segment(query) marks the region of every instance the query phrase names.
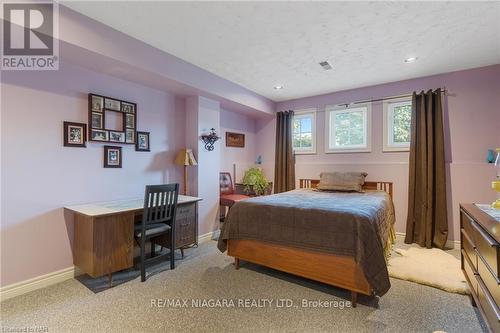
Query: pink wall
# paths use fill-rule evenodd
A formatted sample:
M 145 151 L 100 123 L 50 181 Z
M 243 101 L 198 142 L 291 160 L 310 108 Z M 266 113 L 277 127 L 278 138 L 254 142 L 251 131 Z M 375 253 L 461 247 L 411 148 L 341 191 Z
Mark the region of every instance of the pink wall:
M 185 145 L 184 131 L 185 119 L 183 104 L 176 100 L 174 95 L 93 72 L 63 62 L 59 71 L 17 72 L 3 72 L 1 86 L 1 145 L 2 150 L 1 171 L 2 210 L 1 215 L 1 286 L 7 285 L 72 266 L 72 254 L 71 247 L 73 226 L 70 216 L 64 216 L 63 206 L 99 201 L 142 196 L 146 184 L 177 182 L 182 179 L 182 169 L 172 164 L 176 151 Z M 103 144 L 89 143 L 86 149 L 62 147 L 62 128 L 63 120 L 87 123 L 87 92 L 94 92 L 138 102 L 138 130 L 151 131 L 151 152 L 136 152 L 132 146 L 123 145 L 123 169 L 103 169 Z
M 328 170 L 361 170 L 369 172 L 368 179 L 392 181 L 395 187 L 396 225 L 397 232 L 404 232 L 407 212 L 408 170 L 408 153 L 382 153 L 382 102 L 372 103 L 372 153 L 328 154 L 324 153 L 324 105 L 346 103 L 374 98 L 406 94 L 415 90 L 445 87 L 450 92 L 444 102 L 445 112 L 445 133 L 448 145 L 447 160 L 450 239 L 459 239 L 458 205 L 462 202 L 490 202 L 495 198 L 495 194 L 490 188 L 490 182 L 495 176 L 495 168 L 485 162 L 487 149 L 500 146 L 500 132 L 498 128 L 500 124 L 500 65 L 486 67 L 379 85 L 277 103 L 277 110 L 309 108 L 313 107 L 317 108 L 317 155 L 296 155 L 296 170 L 297 178 L 318 178 L 320 172 Z M 258 122 L 259 140 L 267 141 L 274 137 L 274 120 Z M 274 154 L 273 146 L 267 145 L 265 155 L 269 161 Z M 268 165 L 268 171 L 272 172 L 273 165 Z
M 225 110 L 221 110 L 220 117 L 220 122 L 221 130 L 220 135 L 222 139 L 220 143 L 221 147 L 221 152 L 220 156 L 221 162 L 221 171 L 225 172 L 229 172 L 235 177 L 234 181 L 241 181 L 244 171 L 255 164 L 257 147 L 256 146 L 256 121 L 255 119 L 243 114 Z M 226 147 L 226 132 L 232 132 L 245 134 L 245 147 Z M 236 175 L 233 174 L 233 165 L 236 165 Z

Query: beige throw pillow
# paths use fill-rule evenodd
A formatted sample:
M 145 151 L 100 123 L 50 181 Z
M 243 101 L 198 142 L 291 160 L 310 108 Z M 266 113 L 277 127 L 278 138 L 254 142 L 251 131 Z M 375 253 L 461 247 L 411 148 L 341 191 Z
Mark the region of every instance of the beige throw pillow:
M 362 187 L 365 181 L 365 178 L 368 174 L 364 172 L 324 172 L 320 174 L 320 181 L 317 187 L 318 190 L 333 191 L 350 191 L 363 192 Z

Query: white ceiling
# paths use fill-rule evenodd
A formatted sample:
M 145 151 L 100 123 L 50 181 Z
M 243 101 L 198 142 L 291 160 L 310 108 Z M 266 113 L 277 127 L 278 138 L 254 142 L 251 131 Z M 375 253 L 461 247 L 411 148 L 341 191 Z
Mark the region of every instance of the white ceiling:
M 136 38 L 269 98 L 278 101 L 440 73 L 500 63 L 500 2 L 398 2 L 216 2 L 143 2 L 139 1 L 113 2 L 61 2 L 69 7 Z M 324 71 L 317 63 L 327 59 L 333 66 L 334 70 Z M 404 64 L 404 58 L 418 56 L 417 63 Z M 284 90 L 273 90 L 274 85 L 284 85 Z

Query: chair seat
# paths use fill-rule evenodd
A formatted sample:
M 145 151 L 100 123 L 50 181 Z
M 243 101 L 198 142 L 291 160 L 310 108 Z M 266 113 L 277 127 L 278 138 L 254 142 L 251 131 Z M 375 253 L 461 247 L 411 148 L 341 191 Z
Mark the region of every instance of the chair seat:
M 165 233 L 167 231 L 171 229 L 172 228 L 168 225 L 164 223 L 153 223 L 146 226 L 146 233 L 145 231 L 146 237 L 148 237 L 153 236 L 157 234 Z M 142 237 L 142 226 L 140 225 L 135 225 L 134 229 L 135 233 L 135 237 L 140 238 Z
M 239 201 L 250 198 L 249 196 L 238 194 L 226 194 L 220 196 L 220 205 L 224 206 L 228 206 L 230 207 Z

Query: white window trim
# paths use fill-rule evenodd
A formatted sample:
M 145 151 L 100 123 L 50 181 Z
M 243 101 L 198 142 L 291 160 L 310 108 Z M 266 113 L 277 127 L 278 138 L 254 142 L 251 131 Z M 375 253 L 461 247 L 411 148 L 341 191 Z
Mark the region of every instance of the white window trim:
M 371 152 L 372 130 L 371 128 L 372 124 L 372 120 L 371 103 L 364 104 L 359 104 L 347 106 L 347 107 L 343 105 L 339 106 L 325 106 L 325 153 L 362 153 Z M 338 112 L 353 109 L 361 108 L 362 107 L 366 107 L 367 111 L 366 112 L 365 126 L 366 136 L 366 144 L 362 147 L 357 148 L 353 147 L 339 148 L 330 148 L 330 113 L 338 111 Z
M 311 114 L 312 118 L 311 133 L 312 131 L 312 148 L 310 149 L 307 148 L 303 149 L 298 148 L 300 149 L 293 148 L 294 152 L 294 154 L 299 155 L 316 154 L 316 117 L 317 109 L 315 108 L 310 108 L 306 109 L 302 109 L 294 111 L 294 117 L 309 114 Z
M 392 142 L 390 132 L 392 135 L 393 129 L 392 112 L 389 111 L 389 104 L 404 103 L 411 102 L 411 98 L 401 98 L 389 100 L 383 102 L 383 152 L 408 152 L 410 149 L 410 144 L 408 143 L 401 144 Z

